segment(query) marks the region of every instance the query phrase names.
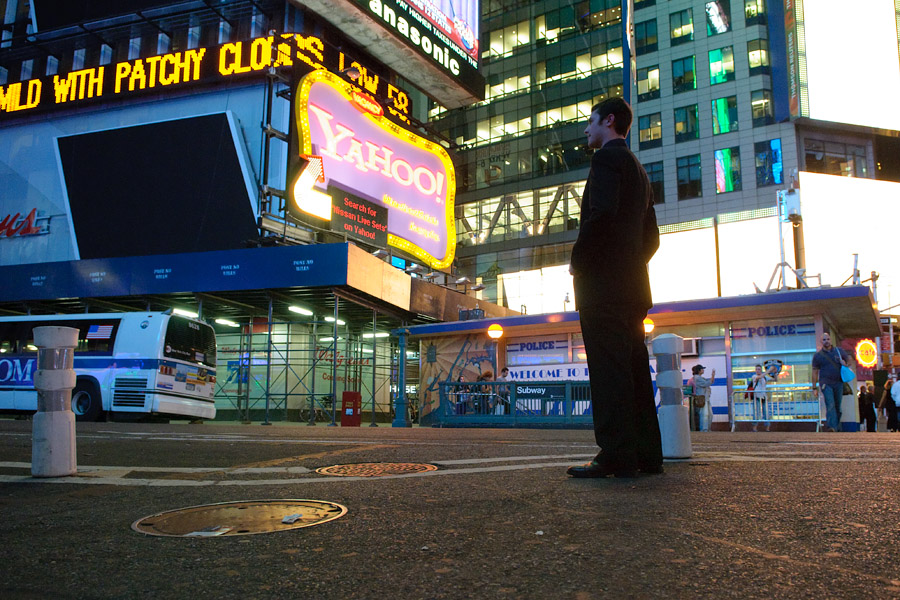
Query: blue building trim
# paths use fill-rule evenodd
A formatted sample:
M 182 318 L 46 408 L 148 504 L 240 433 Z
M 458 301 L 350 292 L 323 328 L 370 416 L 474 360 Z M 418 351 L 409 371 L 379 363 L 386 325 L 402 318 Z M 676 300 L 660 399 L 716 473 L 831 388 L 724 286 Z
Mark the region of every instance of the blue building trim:
M 735 308 L 773 305 L 800 302 L 815 302 L 839 299 L 862 298 L 872 298 L 868 286 L 848 286 L 794 290 L 764 294 L 661 303 L 650 309 L 649 315 L 695 311 L 725 310 Z M 579 322 L 579 313 L 575 311 L 535 315 L 527 315 L 454 322 L 419 325 L 391 331 L 393 335 L 405 334 L 410 336 L 443 335 L 482 329 L 486 330 L 489 325 L 496 323 L 505 328 Z
M 53 262 L 0 267 L 0 301 L 24 301 L 79 297 L 135 296 L 195 291 L 226 291 L 302 287 L 329 287 L 346 285 L 349 245 L 342 243 L 160 255 Z

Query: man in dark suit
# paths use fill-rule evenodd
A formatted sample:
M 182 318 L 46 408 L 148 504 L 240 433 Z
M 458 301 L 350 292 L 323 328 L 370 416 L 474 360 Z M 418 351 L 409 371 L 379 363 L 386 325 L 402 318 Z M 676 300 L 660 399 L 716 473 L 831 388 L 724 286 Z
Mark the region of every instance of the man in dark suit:
M 661 443 L 649 367 L 649 358 L 644 339 L 643 320 L 652 305 L 647 264 L 659 246 L 659 236 L 649 180 L 641 164 L 628 148 L 625 139 L 632 123 L 632 110 L 622 98 L 610 98 L 593 107 L 586 133 L 588 147 L 596 148 L 582 200 L 580 232 L 572 250 L 570 268 L 574 281 L 576 307 L 579 312 L 590 377 L 595 437 L 600 450 L 594 460 L 582 466 L 570 467 L 567 472 L 574 477 L 635 477 L 637 472 L 662 473 Z

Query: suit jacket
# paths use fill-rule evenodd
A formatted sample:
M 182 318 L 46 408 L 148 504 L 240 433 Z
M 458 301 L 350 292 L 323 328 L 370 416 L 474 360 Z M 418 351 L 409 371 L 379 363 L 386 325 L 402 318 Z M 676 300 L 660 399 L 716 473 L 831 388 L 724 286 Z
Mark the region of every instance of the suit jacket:
M 574 278 L 576 308 L 592 305 L 628 304 L 647 311 L 652 305 L 647 264 L 659 246 L 659 234 L 649 181 L 645 171 L 638 160 L 629 149 L 624 139 L 613 139 L 593 154 L 590 172 L 582 199 L 580 231 L 572 250 L 571 261 Z

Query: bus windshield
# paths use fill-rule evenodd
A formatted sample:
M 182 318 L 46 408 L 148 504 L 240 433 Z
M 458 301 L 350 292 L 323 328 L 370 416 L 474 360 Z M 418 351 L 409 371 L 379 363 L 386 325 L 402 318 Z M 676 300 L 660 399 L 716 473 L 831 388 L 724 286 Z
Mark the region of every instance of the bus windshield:
M 171 358 L 212 367 L 216 366 L 216 354 L 215 335 L 212 327 L 203 327 L 192 321 L 174 317 L 169 320 L 165 336 L 164 357 Z

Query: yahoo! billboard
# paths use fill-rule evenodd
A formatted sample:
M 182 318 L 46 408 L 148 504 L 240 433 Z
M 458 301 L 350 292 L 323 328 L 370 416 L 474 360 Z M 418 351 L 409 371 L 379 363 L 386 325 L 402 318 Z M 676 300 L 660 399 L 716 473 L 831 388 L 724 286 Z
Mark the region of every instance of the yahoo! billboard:
M 318 70 L 302 78 L 297 90 L 295 109 L 300 154 L 314 159 L 317 164 L 315 177 L 300 176 L 294 186 L 293 207 L 309 212 L 302 204 L 304 195 L 321 198 L 331 185 L 387 209 L 387 244 L 409 253 L 436 269 L 447 269 L 453 261 L 455 250 L 454 202 L 456 186 L 455 173 L 450 157 L 443 147 L 398 126 L 385 117 L 380 105 L 371 97 L 328 71 Z

